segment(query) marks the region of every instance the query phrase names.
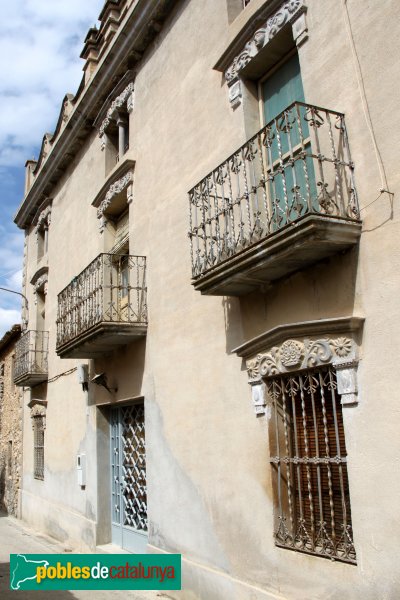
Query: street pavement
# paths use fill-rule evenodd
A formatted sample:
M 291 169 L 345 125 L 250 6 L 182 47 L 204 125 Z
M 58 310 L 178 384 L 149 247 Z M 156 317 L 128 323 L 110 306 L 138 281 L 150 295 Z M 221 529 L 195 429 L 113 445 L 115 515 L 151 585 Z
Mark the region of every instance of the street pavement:
M 10 590 L 10 575 L 9 566 L 10 554 L 42 554 L 65 553 L 65 548 L 62 544 L 27 527 L 19 520 L 0 513 L 0 600 L 76 600 L 124 600 L 164 600 L 169 598 L 168 594 L 154 591 L 115 591 L 111 590 L 103 591 L 16 591 Z

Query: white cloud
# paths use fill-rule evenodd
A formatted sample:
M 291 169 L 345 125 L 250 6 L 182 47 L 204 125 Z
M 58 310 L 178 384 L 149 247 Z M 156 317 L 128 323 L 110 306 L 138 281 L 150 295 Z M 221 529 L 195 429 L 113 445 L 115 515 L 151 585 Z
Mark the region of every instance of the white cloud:
M 22 288 L 22 269 L 19 269 L 19 270 L 6 277 L 6 283 L 5 287 L 7 287 L 13 290 L 18 291 Z
M 23 233 L 13 229 L 9 231 L 3 226 L 0 225 L 0 287 L 19 292 L 22 286 L 22 272 L 21 268 L 23 256 Z M 21 316 L 21 307 L 22 299 L 18 294 L 10 293 L 0 289 L 0 337 L 8 330 L 11 325 L 20 322 Z
M 0 307 L 0 340 L 6 332 L 12 327 L 12 325 L 21 323 L 21 314 L 20 310 L 4 309 Z
M 75 93 L 82 77 L 83 62 L 79 57 L 88 28 L 97 22 L 97 18 L 103 4 L 103 0 L 68 0 L 50 2 L 46 0 L 20 0 L 8 5 L 7 18 L 0 21 L 0 113 L 2 117 L 0 124 L 0 165 L 10 166 L 20 164 L 32 156 L 33 149 L 37 150 L 40 146 L 43 135 L 48 131 L 54 131 L 63 98 L 67 92 Z
M 2 226 L 0 226 L 0 282 L 4 282 L 5 278 L 10 276 L 21 268 L 23 249 L 23 243 L 24 237 L 23 233 L 15 229 L 8 231 Z M 0 285 L 4 285 L 4 283 L 0 283 Z
M 0 232 L 0 286 L 17 291 L 21 289 L 21 269 L 23 254 L 23 233 L 18 231 L 10 221 L 23 195 L 23 169 L 19 170 L 28 158 L 37 157 L 44 133 L 54 131 L 65 93 L 75 93 L 82 78 L 83 61 L 79 57 L 88 28 L 95 25 L 104 0 L 18 0 L 7 4 L 7 16 L 0 20 Z M 21 297 L 0 290 L 0 336 L 15 323 L 20 323 Z

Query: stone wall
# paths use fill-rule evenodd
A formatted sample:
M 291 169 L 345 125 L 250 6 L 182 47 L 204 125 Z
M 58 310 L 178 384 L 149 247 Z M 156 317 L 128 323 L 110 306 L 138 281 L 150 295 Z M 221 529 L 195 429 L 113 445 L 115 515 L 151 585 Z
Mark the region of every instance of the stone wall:
M 13 359 L 16 342 L 20 334 L 20 326 L 14 326 L 11 331 L 6 333 L 0 343 L 0 509 L 18 517 L 19 507 L 19 493 L 21 478 L 22 450 L 22 423 L 21 394 L 19 388 L 13 384 Z

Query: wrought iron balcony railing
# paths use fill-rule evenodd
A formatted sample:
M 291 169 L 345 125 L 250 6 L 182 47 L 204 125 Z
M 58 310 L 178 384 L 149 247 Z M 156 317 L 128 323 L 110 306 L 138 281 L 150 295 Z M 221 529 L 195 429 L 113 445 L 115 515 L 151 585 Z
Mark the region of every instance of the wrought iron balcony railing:
M 334 240 L 331 250 L 327 246 L 325 255 L 353 243 L 359 235 L 359 211 L 347 134 L 343 114 L 315 106 L 296 102 L 282 112 L 201 181 L 189 192 L 190 208 L 190 238 L 193 284 L 204 293 L 236 293 L 228 287 L 214 281 L 207 290 L 202 284 L 203 278 L 227 266 L 230 259 L 263 242 L 290 231 L 308 216 L 317 216 L 321 227 L 331 225 L 333 221 L 351 223 L 354 230 L 347 241 Z M 264 270 L 262 274 L 256 269 L 252 275 L 257 279 L 271 280 L 290 272 L 283 267 L 275 272 Z M 246 271 L 252 268 L 250 260 L 239 268 L 242 281 Z M 300 261 L 292 266 L 292 271 L 301 267 Z M 315 254 L 316 260 L 324 255 L 322 251 Z M 309 251 L 305 263 L 311 263 Z M 269 260 L 267 252 L 262 259 Z
M 111 349 L 115 346 L 128 343 L 132 339 L 145 334 L 147 329 L 146 270 L 146 258 L 141 256 L 121 255 L 102 253 L 87 266 L 58 296 L 57 343 L 56 352 L 63 357 L 94 357 Z
M 21 386 L 28 386 L 37 384 L 47 380 L 48 374 L 48 331 L 41 331 L 29 330 L 23 334 L 16 344 L 14 370 L 14 384 Z

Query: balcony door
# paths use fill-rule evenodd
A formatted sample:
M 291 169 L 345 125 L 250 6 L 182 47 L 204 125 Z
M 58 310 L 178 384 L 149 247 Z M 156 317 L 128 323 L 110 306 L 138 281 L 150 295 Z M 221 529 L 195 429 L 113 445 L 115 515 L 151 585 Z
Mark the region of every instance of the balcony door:
M 147 504 L 146 481 L 145 428 L 145 422 L 144 401 L 134 404 L 111 409 L 111 433 L 110 437 L 111 445 L 111 488 L 112 542 L 122 548 L 135 553 L 146 553 L 147 541 Z
M 311 208 L 316 189 L 313 162 L 312 158 L 308 156 L 311 152 L 310 140 L 305 108 L 296 106 L 286 111 L 294 102 L 305 102 L 303 86 L 298 56 L 296 52 L 261 83 L 261 87 L 263 106 L 263 116 L 266 125 L 270 124 L 270 128 L 267 132 L 266 145 L 267 158 L 271 177 L 269 184 L 269 193 L 271 205 L 272 229 L 278 229 L 301 216 Z

